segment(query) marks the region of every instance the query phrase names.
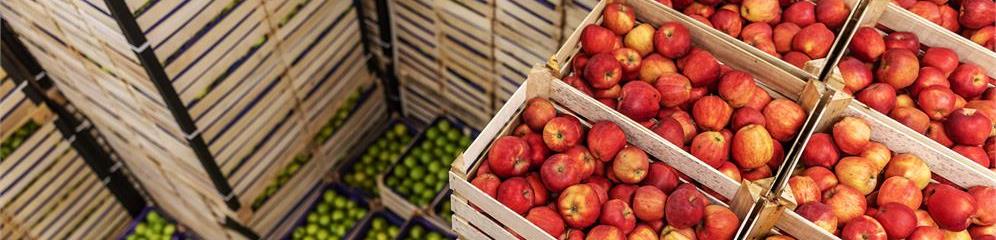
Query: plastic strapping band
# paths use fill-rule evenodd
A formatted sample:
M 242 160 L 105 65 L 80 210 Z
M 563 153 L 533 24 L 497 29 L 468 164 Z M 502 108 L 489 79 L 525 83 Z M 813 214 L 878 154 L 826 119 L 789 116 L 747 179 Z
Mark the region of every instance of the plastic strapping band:
M 76 134 L 72 135 L 68 138 L 67 139 L 68 142 L 71 143 L 75 141 L 76 139 L 76 135 L 74 135 Z
M 102 183 L 105 185 L 108 185 L 111 181 L 111 177 L 109 176 L 107 177 L 106 177 L 102 179 Z
M 235 195 L 234 191 L 233 191 L 229 193 L 225 196 L 224 197 L 224 201 L 229 201 L 235 197 Z
M 13 92 L 20 92 L 28 85 L 28 81 L 22 81 L 16 88 Z
M 142 46 L 137 47 L 133 46 L 130 46 L 133 51 L 137 53 L 142 52 L 147 49 L 148 49 L 149 45 L 150 45 L 149 42 L 146 42 L 141 45 Z
M 185 135 L 185 137 L 187 140 L 191 140 L 195 138 L 202 132 L 201 129 L 198 129 L 193 132 L 189 134 Z
M 47 75 L 48 74 L 44 71 L 42 71 L 40 72 L 34 76 L 34 78 L 37 82 L 38 81 L 46 77 Z
M 109 168 L 110 172 L 115 172 L 120 169 L 123 165 L 121 162 L 115 162 L 115 163 L 110 169 Z
M 90 125 L 89 121 L 85 120 L 73 130 L 77 133 L 78 133 L 90 127 Z

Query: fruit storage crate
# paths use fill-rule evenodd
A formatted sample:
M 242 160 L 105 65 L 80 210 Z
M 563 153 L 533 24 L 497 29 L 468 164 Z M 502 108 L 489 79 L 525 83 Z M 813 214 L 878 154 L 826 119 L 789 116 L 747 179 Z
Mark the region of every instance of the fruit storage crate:
M 520 124 L 519 120 L 530 91 L 549 91 L 545 93 L 531 93 L 542 97 L 567 96 L 563 99 L 552 98 L 559 114 L 566 114 L 578 117 L 584 128 L 590 128 L 591 119 L 585 119 L 585 114 L 600 120 L 609 120 L 619 124 L 624 118 L 620 115 L 598 110 L 607 108 L 594 100 L 580 99 L 581 93 L 566 84 L 553 80 L 548 69 L 537 67 L 531 71 L 530 77 L 512 98 L 499 112 L 489 125 L 461 157 L 456 160 L 449 174 L 452 193 L 450 197 L 454 213 L 452 223 L 453 228 L 460 236 L 476 238 L 482 236 L 497 239 L 512 239 L 520 236 L 526 239 L 556 239 L 557 236 L 551 236 L 538 227 L 485 193 L 470 183 L 471 176 L 475 176 L 479 167 L 486 162 L 486 154 L 492 143 L 499 136 L 511 134 L 515 127 Z M 681 157 L 667 151 L 661 139 L 660 146 L 650 145 L 654 138 L 660 137 L 653 133 L 640 133 L 642 126 L 632 123 L 622 123 L 633 125 L 629 127 L 621 126 L 625 132 L 637 132 L 636 134 L 628 133 L 629 144 L 638 145 L 651 151 L 646 151 L 652 161 L 660 161 L 671 158 L 659 158 L 654 156 L 670 156 L 677 162 L 667 162 L 672 166 L 685 166 L 703 170 L 696 176 L 707 176 L 714 186 L 720 180 L 733 181 L 718 173 L 709 173 L 715 170 L 695 159 Z M 708 198 L 709 203 L 728 206 L 720 200 L 723 196 L 716 196 L 699 189 Z M 544 81 L 548 82 L 552 86 L 542 86 Z M 646 136 L 646 140 L 640 140 L 639 136 Z M 572 112 L 572 108 L 583 112 Z M 647 148 L 641 145 L 652 146 Z
M 420 239 L 433 240 L 452 239 L 456 239 L 457 235 L 448 228 L 444 226 L 435 225 L 435 224 L 425 218 L 420 216 L 416 216 L 408 221 L 403 228 L 396 239 Z M 419 227 L 425 231 L 421 236 L 413 236 L 413 230 Z M 440 238 L 428 236 L 432 233 L 438 233 Z
M 376 136 L 376 138 L 365 138 L 363 142 L 356 145 L 365 147 L 359 148 L 357 154 L 353 154 L 351 159 L 342 163 L 336 167 L 336 178 L 343 182 L 343 187 L 359 194 L 368 199 L 374 199 L 378 197 L 378 193 L 367 191 L 359 187 L 352 186 L 344 180 L 347 176 L 355 171 L 355 165 L 361 161 L 363 156 L 369 148 L 382 138 L 397 125 L 401 125 L 406 127 L 408 136 L 413 136 L 411 141 L 404 144 L 398 156 L 408 151 L 414 144 L 415 140 L 414 136 L 418 136 L 419 132 L 414 123 L 409 119 L 396 117 L 391 120 L 382 128 L 370 133 L 368 136 Z M 394 157 L 388 162 L 382 164 L 389 164 L 395 162 L 399 157 Z M 361 179 L 377 178 L 377 175 L 372 175 Z M 374 184 L 373 186 L 375 190 L 378 186 Z
M 35 103 L 22 91 L 28 82 L 18 85 L 4 69 L 0 69 L 0 115 L 4 116 L 0 129 L 0 148 L 3 152 L 0 156 L 0 217 L 0 237 L 12 239 L 112 239 L 123 231 L 131 219 L 127 209 L 117 199 L 72 145 L 72 137 L 65 136 L 57 128 L 58 117 L 43 103 Z
M 293 220 L 293 222 L 289 222 L 291 227 L 281 239 L 290 239 L 296 229 L 303 229 L 307 224 L 307 219 L 310 214 L 316 213 L 318 204 L 320 204 L 324 197 L 325 191 L 332 191 L 342 196 L 359 205 L 366 213 L 352 225 L 348 226 L 344 239 L 354 239 L 363 221 L 371 217 L 373 210 L 373 205 L 371 201 L 337 183 L 332 183 L 328 184 L 319 184 L 315 186 L 310 194 L 316 196 L 303 199 L 298 204 L 298 209 L 305 209 L 299 217 L 284 220 Z M 305 208 L 300 208 L 303 206 L 308 206 Z
M 913 130 L 887 115 L 872 109 L 845 92 L 842 78 L 838 69 L 834 69 L 826 84 L 841 94 L 833 109 L 828 109 L 827 118 L 832 119 L 848 116 L 866 119 L 873 130 L 872 139 L 882 143 L 892 150 L 903 153 L 911 153 L 921 157 L 935 173 L 963 187 L 979 185 L 996 186 L 996 173 L 980 165 L 924 135 Z M 908 11 L 891 2 L 876 5 L 877 10 L 867 10 L 857 18 L 862 26 L 875 27 L 880 32 L 889 29 L 896 31 L 909 31 L 918 37 L 922 46 L 947 48 L 952 50 L 959 56 L 959 60 L 975 64 L 982 68 L 990 78 L 996 75 L 996 53 L 964 39 L 959 36 Z M 807 66 L 807 71 L 814 72 L 820 70 Z M 828 120 L 820 124 L 831 124 Z M 825 61 L 821 59 L 813 62 Z M 993 89 L 991 83 L 988 88 Z M 850 49 L 842 49 L 846 52 Z
M 402 113 L 405 117 L 417 120 L 423 123 L 431 122 L 435 117 L 443 114 L 444 104 L 445 103 L 442 97 L 442 86 L 438 83 L 433 82 L 431 85 L 424 85 L 420 82 L 416 80 L 406 72 L 400 72 L 399 77 L 401 80 L 401 86 L 400 95 L 402 106 Z
M 381 239 L 379 238 L 369 236 L 370 232 L 373 227 L 373 223 L 375 219 L 379 218 L 383 218 L 387 224 L 396 228 L 397 230 L 396 235 L 392 237 L 389 237 L 389 239 L 393 239 L 397 238 L 400 233 L 400 229 L 404 226 L 405 220 L 400 217 L 392 212 L 386 209 L 382 209 L 377 211 L 370 214 L 358 227 L 356 231 L 356 235 L 354 235 L 354 239 Z
M 452 190 L 447 185 L 446 191 L 441 192 L 434 200 L 431 206 L 423 216 L 428 220 L 439 226 L 443 226 L 449 229 L 452 229 L 452 219 L 451 221 L 453 215 L 451 201 Z
M 153 213 L 158 211 L 157 207 L 150 206 L 143 209 L 141 213 L 132 220 L 131 220 L 126 229 L 126 231 L 116 239 L 121 240 L 127 240 L 129 236 L 135 233 L 137 226 L 141 223 L 143 223 L 150 213 Z M 183 232 L 177 228 L 173 234 L 168 239 L 175 240 L 192 239 L 191 236 Z M 176 222 L 169 218 L 165 216 L 160 215 L 167 224 L 173 224 L 176 228 Z
M 434 192 L 432 200 L 423 206 L 419 206 L 412 203 L 405 197 L 387 185 L 385 181 L 394 171 L 394 169 L 403 164 L 403 159 L 412 154 L 412 150 L 427 139 L 427 130 L 434 127 L 441 122 L 448 122 L 455 129 L 461 132 L 464 136 L 468 136 L 472 139 L 478 134 L 477 130 L 470 128 L 461 121 L 449 116 L 438 117 L 421 132 L 413 141 L 410 146 L 399 158 L 395 159 L 393 164 L 377 178 L 377 186 L 381 199 L 382 204 L 387 208 L 398 214 L 398 215 L 407 220 L 428 208 L 435 199 L 439 196 L 439 192 L 446 192 L 446 187 Z
M 557 47 L 563 39 L 564 16 L 566 9 L 567 0 L 542 1 L 497 1 L 495 7 L 494 35 L 495 73 L 495 96 L 494 109 L 498 109 L 517 88 L 526 77 L 524 73 L 528 71 L 532 64 L 545 61 L 548 56 L 552 55 Z

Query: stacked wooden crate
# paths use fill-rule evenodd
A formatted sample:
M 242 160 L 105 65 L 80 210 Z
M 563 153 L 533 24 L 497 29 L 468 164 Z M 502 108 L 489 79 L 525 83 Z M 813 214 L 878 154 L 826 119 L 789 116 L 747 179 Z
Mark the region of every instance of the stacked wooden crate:
M 564 4 L 570 2 L 565 0 L 521 1 L 498 0 L 496 4 L 496 13 L 494 26 L 495 44 L 495 109 L 499 109 L 523 81 L 532 64 L 545 62 L 549 56 L 553 55 L 554 51 L 561 42 L 563 34 L 565 8 Z
M 385 23 L 381 21 L 388 21 L 391 19 L 379 16 L 380 10 L 377 4 L 378 0 L 360 0 L 361 7 L 363 19 L 361 21 L 361 27 L 365 33 L 369 51 L 373 56 L 377 63 L 376 70 L 379 72 L 385 72 L 391 61 L 389 53 L 384 52 L 383 46 L 393 44 L 389 42 L 386 43 L 381 40 L 381 36 L 382 32 L 380 28 L 380 24 Z M 390 34 L 388 31 L 382 34 Z
M 495 0 L 461 1 L 441 0 L 435 2 L 435 9 L 439 20 L 435 26 L 441 33 L 439 37 L 439 50 L 443 67 L 440 75 L 443 80 L 444 96 L 451 104 L 451 113 L 461 119 L 474 128 L 481 128 L 486 124 L 491 115 L 495 81 L 494 72 L 495 65 L 493 24 L 495 9 Z
M 576 28 L 579 27 L 583 20 L 592 10 L 598 1 L 599 0 L 565 0 L 564 4 L 565 24 L 563 28 L 563 36 L 568 36 L 575 31 Z
M 401 84 L 400 93 L 403 115 L 428 123 L 443 112 L 445 101 L 442 94 L 441 65 L 439 42 L 440 29 L 436 27 L 439 21 L 434 3 L 430 1 L 401 0 L 397 1 L 390 1 L 390 5 L 394 51 L 394 57 L 395 71 Z
M 2 115 L 0 162 L 0 200 L 0 234 L 6 239 L 106 239 L 116 237 L 132 218 L 123 205 L 116 200 L 101 178 L 97 176 L 72 146 L 71 136 L 65 136 L 55 126 L 56 117 L 44 104 L 36 104 L 22 92 L 23 85 L 16 84 L 4 71 L 0 69 L 0 95 L 3 99 L 0 108 Z
M 376 89 L 373 79 L 365 68 L 366 61 L 360 41 L 357 13 L 351 1 L 247 1 L 182 2 L 140 1 L 7 1 L 2 9 L 4 16 L 70 101 L 89 117 L 118 152 L 163 210 L 204 238 L 213 239 L 239 238 L 244 236 L 222 225 L 235 221 L 254 226 L 253 231 L 264 234 L 271 226 L 246 223 L 259 218 L 248 207 L 281 168 L 299 153 L 319 150 L 319 144 L 309 144 L 314 134 L 331 119 L 342 100 L 335 97 L 361 88 Z M 316 154 L 320 168 L 329 169 L 335 159 Z M 383 95 L 373 94 L 371 103 L 382 102 Z M 281 211 L 269 211 L 266 215 L 283 215 Z M 384 111 L 382 107 L 372 107 L 369 112 Z

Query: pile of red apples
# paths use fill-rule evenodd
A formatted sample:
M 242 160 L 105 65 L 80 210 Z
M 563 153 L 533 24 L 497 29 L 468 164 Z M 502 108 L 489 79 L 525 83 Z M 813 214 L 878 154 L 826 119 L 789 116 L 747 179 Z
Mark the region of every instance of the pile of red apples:
M 615 3 L 606 6 L 601 26 L 592 24 L 584 27 L 580 40 L 581 50 L 572 60 L 573 73 L 562 80 L 653 131 L 671 143 L 682 148 L 706 164 L 718 170 L 738 182 L 744 179 L 753 180 L 770 177 L 784 159 L 782 143 L 792 140 L 805 120 L 807 114 L 797 103 L 786 99 L 774 99 L 763 89 L 755 83 L 752 75 L 720 64 L 710 52 L 692 46 L 688 29 L 681 24 L 673 22 L 663 23 L 656 29 L 649 24 L 637 24 L 631 10 L 627 5 Z
M 790 178 L 789 183 L 798 206 L 795 211 L 818 226 L 845 239 L 992 239 L 996 237 L 996 189 L 982 186 L 971 187 L 967 191 L 951 184 L 937 176 L 933 176 L 928 166 L 917 156 L 904 153 L 894 153 L 884 145 L 870 140 L 872 130 L 864 119 L 851 117 L 844 117 L 833 125 L 829 133 L 817 133 L 812 136 L 799 161 L 805 167 Z M 934 177 L 940 182 L 931 182 Z
M 620 126 L 608 121 L 596 122 L 588 130 L 575 116 L 559 115 L 551 102 L 542 98 L 535 98 L 528 101 L 521 115 L 522 124 L 516 127 L 511 135 L 499 137 L 487 152 L 486 162 L 482 163 L 471 183 L 490 196 L 555 238 L 564 239 L 589 239 L 610 240 L 633 239 L 653 240 L 662 239 L 731 239 L 740 224 L 737 216 L 725 206 L 710 204 L 707 198 L 692 185 L 679 182 L 679 173 L 664 163 L 651 160 L 642 149 L 628 144 L 626 137 Z
M 951 49 L 940 47 L 925 47 L 922 53 L 917 36 L 908 32 L 893 32 L 883 37 L 875 28 L 863 27 L 856 32 L 849 48 L 849 55 L 838 64 L 846 92 L 853 93 L 856 99 L 873 109 L 887 115 L 910 128 L 961 154 L 987 168 L 996 168 L 996 147 L 992 138 L 996 121 L 996 93 L 989 85 L 994 82 L 980 66 L 970 63 L 960 63 L 959 56 Z
M 801 68 L 811 59 L 825 58 L 836 38 L 835 34 L 847 19 L 850 9 L 843 0 L 818 0 L 814 1 L 768 0 L 657 0 L 665 5 L 682 11 L 687 15 L 763 51 Z
M 928 1 L 906 0 L 892 0 L 897 4 L 918 15 L 953 32 L 958 33 L 974 42 L 991 50 L 996 48 L 996 39 L 994 35 L 996 31 L 996 4 L 991 0 L 932 0 Z

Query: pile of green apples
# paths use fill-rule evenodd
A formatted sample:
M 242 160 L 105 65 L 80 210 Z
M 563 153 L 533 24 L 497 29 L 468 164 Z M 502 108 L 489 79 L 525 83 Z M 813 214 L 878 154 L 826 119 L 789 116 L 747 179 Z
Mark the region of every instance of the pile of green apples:
M 176 226 L 169 222 L 155 211 L 150 211 L 142 221 L 136 225 L 133 232 L 125 238 L 128 240 L 170 240 L 176 231 Z
M 399 231 L 399 227 L 388 222 L 385 218 L 381 216 L 377 216 L 371 220 L 370 227 L 366 233 L 364 240 L 387 240 L 394 239 L 398 235 Z
M 399 194 L 403 196 L 410 202 L 418 206 L 425 206 L 429 204 L 437 193 L 443 189 L 448 181 L 448 171 L 453 160 L 471 143 L 471 138 L 447 121 L 438 121 L 435 125 L 426 130 L 424 139 L 406 155 L 402 159 L 385 179 L 385 184 Z
M 365 89 L 361 87 L 349 95 L 345 101 L 336 111 L 332 117 L 319 131 L 314 137 L 314 141 L 318 143 L 323 143 L 333 136 L 336 131 L 342 127 L 342 126 L 356 107 L 358 102 Z
M 39 128 L 39 125 L 33 121 L 28 121 L 0 144 L 0 159 L 5 159 L 25 141 L 29 137 Z
M 448 239 L 440 233 L 434 231 L 430 231 L 424 228 L 420 225 L 415 224 L 409 231 L 408 234 L 403 238 L 406 240 L 439 240 Z
M 343 179 L 347 185 L 359 188 L 369 193 L 377 194 L 376 184 L 374 180 L 378 176 L 389 167 L 389 165 L 403 153 L 405 147 L 411 142 L 413 138 L 407 126 L 401 123 L 397 123 L 392 126 L 383 134 L 369 147 L 365 151 L 357 162 L 353 163 L 352 170 L 344 174 Z
M 323 194 L 320 200 L 306 217 L 306 223 L 302 226 L 297 227 L 292 231 L 291 239 L 313 239 L 317 240 L 336 239 L 341 239 L 345 238 L 347 233 L 367 214 L 367 209 L 347 197 L 337 193 L 332 190 L 326 190 Z
M 303 153 L 297 155 L 278 175 L 276 179 L 267 186 L 262 194 L 255 199 L 252 204 L 252 209 L 257 210 L 285 184 L 299 171 L 301 167 L 310 161 L 311 157 L 310 153 Z

